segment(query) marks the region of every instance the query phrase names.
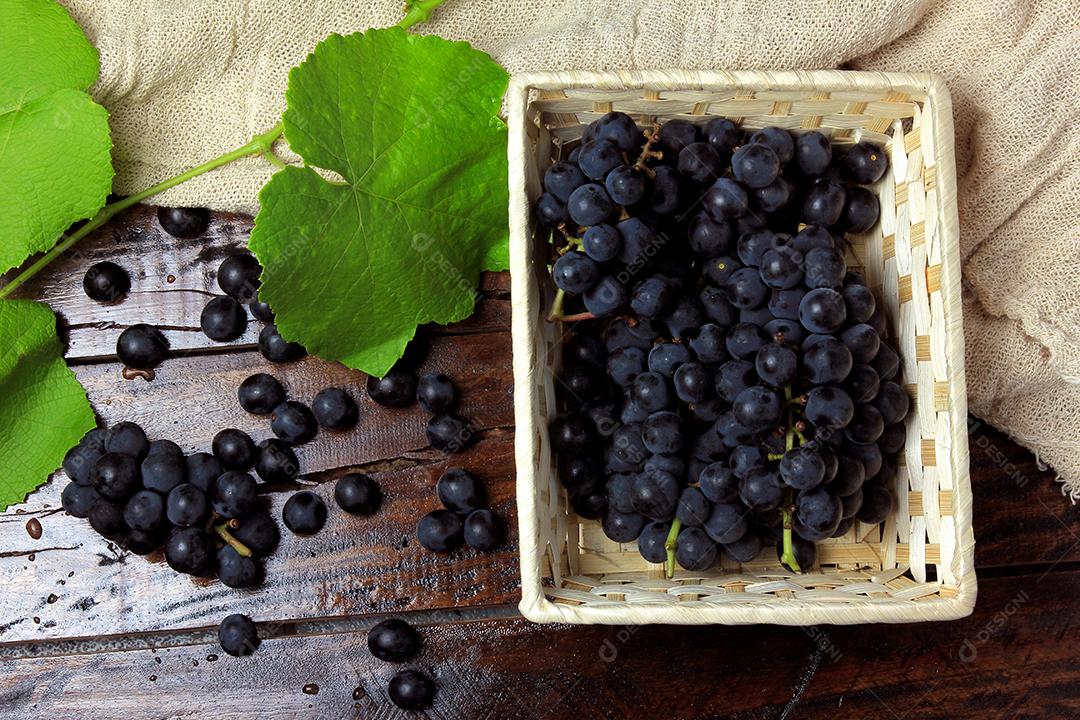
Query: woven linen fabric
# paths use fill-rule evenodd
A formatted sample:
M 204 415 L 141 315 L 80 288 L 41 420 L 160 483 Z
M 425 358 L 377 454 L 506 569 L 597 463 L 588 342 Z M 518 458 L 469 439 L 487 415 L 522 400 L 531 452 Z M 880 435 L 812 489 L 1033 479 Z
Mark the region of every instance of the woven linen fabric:
M 1040 0 L 944 0 L 737 1 L 722 3 L 651 0 L 451 0 L 416 30 L 466 40 L 489 53 L 511 71 L 573 69 L 806 69 L 831 67 L 938 73 L 952 92 L 955 118 L 970 411 L 1014 436 L 1054 467 L 1076 499 L 1080 494 L 1080 193 L 1080 4 Z M 111 113 L 117 193 L 132 193 L 237 146 L 275 124 L 283 110 L 287 73 L 326 35 L 394 24 L 402 17 L 401 0 L 161 2 L 157 0 L 61 0 L 101 52 L 102 74 L 92 93 Z M 255 213 L 258 192 L 274 168 L 256 157 L 237 162 L 158 196 L 157 202 Z

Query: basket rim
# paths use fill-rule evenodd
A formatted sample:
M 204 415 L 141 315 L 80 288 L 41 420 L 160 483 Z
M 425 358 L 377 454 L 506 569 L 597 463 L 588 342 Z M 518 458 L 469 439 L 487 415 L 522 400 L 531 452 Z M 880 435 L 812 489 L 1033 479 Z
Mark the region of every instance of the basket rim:
M 518 606 L 524 617 L 534 622 L 622 624 L 658 623 L 681 624 L 734 624 L 765 623 L 798 625 L 951 620 L 971 614 L 977 595 L 967 434 L 967 408 L 960 287 L 959 233 L 951 97 L 944 80 L 936 74 L 826 70 L 663 70 L 607 70 L 533 71 L 512 75 L 507 89 L 509 214 L 514 386 L 530 390 L 515 393 L 516 500 L 519 530 L 519 558 L 522 598 Z M 958 538 L 954 559 L 957 593 L 952 597 L 918 601 L 879 599 L 857 605 L 794 600 L 741 605 L 676 602 L 653 604 L 572 605 L 550 601 L 543 593 L 540 558 L 548 549 L 530 541 L 537 536 L 534 463 L 539 445 L 533 422 L 536 408 L 532 379 L 536 358 L 517 349 L 531 345 L 539 321 L 528 304 L 531 240 L 524 157 L 531 151 L 526 126 L 530 90 L 559 90 L 572 88 L 669 90 L 695 88 L 711 89 L 859 91 L 894 90 L 923 94 L 933 108 L 932 121 L 940 195 L 938 209 L 942 247 L 942 294 L 946 323 L 948 356 L 959 360 L 951 365 L 947 382 L 954 481 L 953 521 Z

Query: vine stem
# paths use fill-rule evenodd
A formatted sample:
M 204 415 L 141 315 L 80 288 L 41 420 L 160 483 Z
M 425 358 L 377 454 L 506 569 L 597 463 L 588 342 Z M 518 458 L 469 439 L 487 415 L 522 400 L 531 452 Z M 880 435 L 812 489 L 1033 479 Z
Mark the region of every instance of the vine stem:
M 416 25 L 427 21 L 435 9 L 447 0 L 412 0 L 405 3 L 404 10 L 406 14 L 404 18 L 398 23 L 398 27 L 406 30 Z
M 667 556 L 665 566 L 665 574 L 668 579 L 673 578 L 675 569 L 675 557 L 677 537 L 681 529 L 681 521 L 676 518 L 673 522 L 671 528 L 665 541 L 665 548 Z
M 242 146 L 157 184 L 140 192 L 105 206 L 93 217 L 35 261 L 0 290 L 0 300 L 9 297 L 13 292 L 86 236 L 102 226 L 118 213 L 140 202 L 191 179 L 241 158 L 260 154 L 269 159 L 280 160 L 273 155 L 272 144 L 283 135 L 283 126 L 280 122 L 267 132 L 254 135 L 250 141 Z

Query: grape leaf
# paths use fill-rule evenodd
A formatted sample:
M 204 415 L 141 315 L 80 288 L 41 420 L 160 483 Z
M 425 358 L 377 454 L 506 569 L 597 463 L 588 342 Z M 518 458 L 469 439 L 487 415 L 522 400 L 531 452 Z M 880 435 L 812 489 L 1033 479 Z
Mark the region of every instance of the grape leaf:
M 48 249 L 71 223 L 92 216 L 102 207 L 111 188 L 112 170 L 110 155 L 111 144 L 106 110 L 93 102 L 85 90 L 98 78 L 98 54 L 64 9 L 51 0 L 0 0 L 0 174 L 0 273 L 19 265 L 30 255 Z
M 274 308 L 280 333 L 318 355 L 381 377 L 399 357 L 420 323 L 447 323 L 467 317 L 473 310 L 480 270 L 507 267 L 507 190 L 506 127 L 498 115 L 509 75 L 488 56 L 465 44 L 390 28 L 327 38 L 289 76 L 283 127 L 291 148 L 305 160 L 305 168 L 289 167 L 276 173 L 260 193 L 260 208 L 249 244 L 265 268 L 259 296 Z
M 87 431 L 94 427 L 95 420 L 84 390 L 62 358 L 62 347 L 56 333 L 56 319 L 49 306 L 25 300 L 0 300 L 0 366 L 0 473 L 0 509 L 21 501 L 59 466 L 66 451 L 75 445 Z

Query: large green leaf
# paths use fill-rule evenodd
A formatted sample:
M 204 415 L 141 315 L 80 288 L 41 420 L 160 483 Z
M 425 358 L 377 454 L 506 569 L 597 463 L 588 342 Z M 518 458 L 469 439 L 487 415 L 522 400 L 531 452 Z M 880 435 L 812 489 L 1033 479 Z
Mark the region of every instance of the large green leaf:
M 0 300 L 0 398 L 4 398 L 0 405 L 0 508 L 22 501 L 28 493 L 44 482 L 59 465 L 66 451 L 77 443 L 95 423 L 84 389 L 62 359 L 62 347 L 57 337 L 55 316 L 48 306 L 29 301 Z
M 507 267 L 507 192 L 506 127 L 497 115 L 509 76 L 491 58 L 465 44 L 391 28 L 328 38 L 289 76 L 284 127 L 290 146 L 309 166 L 279 171 L 260 193 L 260 209 L 249 244 L 265 268 L 260 294 L 275 310 L 280 333 L 318 355 L 381 376 L 401 354 L 419 323 L 447 323 L 467 317 L 473 309 L 480 270 Z
M 0 0 L 0 273 L 20 264 L 30 255 L 48 249 L 71 223 L 93 216 L 103 205 L 111 186 L 112 172 L 107 112 L 84 92 L 98 78 L 98 54 L 63 8 L 51 0 Z

